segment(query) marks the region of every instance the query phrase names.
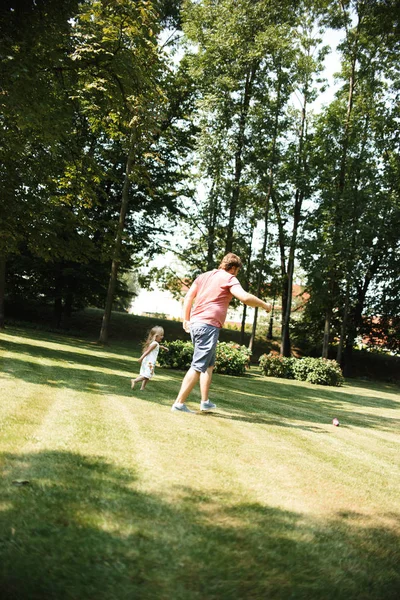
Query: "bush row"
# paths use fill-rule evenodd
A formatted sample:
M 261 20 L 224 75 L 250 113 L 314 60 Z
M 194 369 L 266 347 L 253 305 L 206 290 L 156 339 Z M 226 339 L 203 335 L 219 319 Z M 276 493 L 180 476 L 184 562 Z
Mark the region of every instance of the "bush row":
M 343 385 L 344 379 L 339 365 L 336 361 L 319 358 L 304 357 L 300 359 L 283 357 L 273 353 L 261 355 L 259 362 L 261 371 L 265 376 L 293 379 L 322 385 L 337 386 Z M 247 347 L 230 342 L 218 342 L 216 352 L 215 372 L 230 375 L 244 375 L 249 365 L 251 354 Z M 168 352 L 160 352 L 158 359 L 160 366 L 183 370 L 187 370 L 190 366 L 193 354 L 193 345 L 191 341 L 176 340 L 164 343 L 168 348 Z
M 339 364 L 334 360 L 330 360 L 322 358 L 317 358 L 305 357 L 300 359 L 283 357 L 275 354 L 265 354 L 260 357 L 259 363 L 262 373 L 267 376 L 294 379 L 322 385 L 337 386 L 343 385 L 344 379 Z
M 216 352 L 215 372 L 222 374 L 235 375 L 244 375 L 250 359 L 250 351 L 245 346 L 241 346 L 232 342 L 218 342 Z M 158 358 L 159 366 L 185 370 L 189 368 L 192 360 L 193 350 L 193 345 L 191 341 L 177 340 L 163 344 L 168 348 L 168 352 L 160 352 Z

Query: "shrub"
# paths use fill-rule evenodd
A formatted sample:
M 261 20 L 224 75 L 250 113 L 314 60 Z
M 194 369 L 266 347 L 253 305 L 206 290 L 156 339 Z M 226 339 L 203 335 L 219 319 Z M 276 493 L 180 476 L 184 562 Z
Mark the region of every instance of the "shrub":
M 168 352 L 161 350 L 158 356 L 158 362 L 162 367 L 166 367 L 185 370 L 189 368 L 192 360 L 193 352 L 193 345 L 191 341 L 175 340 L 175 341 L 162 343 L 168 348 Z
M 305 381 L 315 384 L 335 386 L 343 386 L 344 380 L 339 364 L 334 360 L 330 360 L 323 358 L 317 358 L 305 357 L 300 359 L 295 360 L 293 364 L 293 370 L 294 378 L 298 380 Z
M 293 364 L 296 359 L 293 358 L 283 357 L 277 354 L 271 354 L 263 354 L 259 360 L 261 371 L 264 375 L 272 377 L 285 378 L 293 379 Z
M 267 376 L 282 378 L 294 379 L 322 385 L 339 386 L 343 385 L 344 379 L 339 364 L 334 360 L 329 360 L 322 358 L 315 358 L 307 357 L 299 359 L 282 357 L 276 354 L 265 354 L 260 357 L 259 363 L 262 373 Z
M 215 372 L 222 374 L 235 375 L 244 375 L 250 359 L 250 352 L 246 347 L 230 342 L 218 342 L 216 352 Z M 189 341 L 177 340 L 163 344 L 168 347 L 168 352 L 162 351 L 159 353 L 158 360 L 160 366 L 184 370 L 189 368 L 192 360 L 193 350 L 193 344 Z
M 216 352 L 215 372 L 232 375 L 244 375 L 249 364 L 251 353 L 246 346 L 241 346 L 232 342 L 218 342 Z

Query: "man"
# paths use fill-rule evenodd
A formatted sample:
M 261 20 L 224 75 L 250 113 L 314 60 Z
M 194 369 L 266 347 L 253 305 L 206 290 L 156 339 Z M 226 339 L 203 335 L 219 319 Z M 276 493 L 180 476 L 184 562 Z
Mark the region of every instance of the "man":
M 179 412 L 193 413 L 184 403 L 198 381 L 200 381 L 201 402 L 200 411 L 208 411 L 217 407 L 211 402 L 208 397 L 215 360 L 216 347 L 220 331 L 225 321 L 230 301 L 233 296 L 248 306 L 264 308 L 268 313 L 273 307 L 268 303 L 245 291 L 236 277 L 242 265 L 240 258 L 233 253 L 229 253 L 223 258 L 219 268 L 201 274 L 193 283 L 186 295 L 183 308 L 183 329 L 190 334 L 195 348 L 191 365 L 182 382 L 179 393 L 171 410 Z M 191 306 L 195 300 L 195 306 Z

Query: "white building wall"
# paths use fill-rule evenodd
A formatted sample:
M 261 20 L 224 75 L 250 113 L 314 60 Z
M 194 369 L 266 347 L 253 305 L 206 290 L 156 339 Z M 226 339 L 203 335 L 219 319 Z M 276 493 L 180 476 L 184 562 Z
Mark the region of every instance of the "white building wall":
M 143 315 L 147 313 L 155 313 L 164 314 L 169 318 L 173 318 L 180 319 L 182 315 L 182 309 L 183 299 L 180 301 L 174 299 L 170 292 L 163 290 L 148 290 L 142 289 L 137 297 L 134 298 L 129 309 L 129 313 L 139 315 Z

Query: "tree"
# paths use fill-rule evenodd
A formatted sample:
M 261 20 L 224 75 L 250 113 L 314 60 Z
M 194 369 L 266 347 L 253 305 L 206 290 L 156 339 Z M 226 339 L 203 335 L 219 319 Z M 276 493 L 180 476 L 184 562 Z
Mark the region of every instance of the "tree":
M 6 0 L 2 5 L 0 13 L 0 50 L 2 75 L 0 100 L 1 112 L 0 176 L 3 195 L 0 213 L 2 235 L 0 243 L 0 327 L 4 327 L 4 301 L 7 258 L 18 251 L 19 243 L 29 235 L 33 245 L 37 243 L 35 222 L 40 207 L 47 198 L 45 190 L 54 169 L 60 171 L 60 161 L 55 158 L 54 152 L 57 143 L 69 129 L 70 106 L 64 95 L 64 74 L 60 66 L 64 62 L 69 46 L 70 18 L 77 5 L 76 0 L 68 0 L 61 5 L 51 0 L 47 2 L 28 0 L 21 2 Z
M 244 213 L 249 217 L 249 212 L 240 197 L 244 189 L 250 187 L 249 168 L 251 160 L 252 114 L 259 102 L 264 102 L 257 90 L 267 76 L 268 57 L 281 32 L 280 25 L 291 20 L 297 4 L 282 2 L 274 3 L 263 0 L 257 2 L 222 0 L 218 3 L 205 0 L 201 2 L 186 2 L 183 28 L 190 42 L 197 47 L 191 58 L 193 76 L 199 83 L 199 123 L 200 135 L 199 148 L 201 173 L 207 181 L 210 197 L 205 206 L 205 210 L 214 215 L 211 231 L 218 241 L 218 234 L 223 231 L 224 253 L 231 251 L 238 244 L 241 219 Z M 209 243 L 209 264 L 212 251 L 216 244 Z M 217 222 L 215 216 L 218 211 L 219 217 Z M 208 231 L 209 241 L 213 238 Z
M 322 354 L 327 357 L 329 337 L 333 314 L 339 327 L 336 335 L 339 339 L 337 359 L 342 362 L 342 349 L 346 346 L 346 374 L 350 372 L 351 354 L 355 338 L 362 325 L 363 315 L 371 284 L 386 272 L 386 257 L 396 252 L 397 204 L 395 179 L 389 165 L 398 150 L 394 132 L 392 99 L 398 77 L 398 69 L 393 60 L 397 44 L 393 37 L 393 21 L 382 20 L 381 8 L 367 2 L 360 2 L 356 5 L 344 4 L 342 17 L 346 35 L 341 47 L 343 54 L 342 76 L 348 83 L 337 93 L 337 97 L 320 117 L 316 135 L 318 170 L 317 187 L 319 191 L 318 208 L 309 220 L 309 229 L 314 232 L 307 256 L 310 290 L 325 311 L 325 332 Z
M 7 2 L 2 16 L 4 70 L 2 163 L 0 172 L 5 193 L 2 248 L 14 265 L 25 269 L 24 293 L 38 294 L 54 303 L 57 323 L 74 308 L 79 308 L 89 301 L 98 303 L 104 288 L 104 270 L 114 254 L 112 288 L 118 284 L 115 273 L 127 271 L 146 249 L 148 256 L 158 248 L 154 237 L 160 212 L 175 214 L 178 189 L 183 193 L 182 171 L 192 132 L 185 128 L 184 112 L 187 107 L 187 86 L 182 84 L 183 74 L 168 69 L 157 34 L 162 24 L 173 26 L 179 22 L 179 2 L 65 2 L 61 11 L 57 2 L 16 2 Z M 8 279 L 12 295 L 22 289 L 19 274 L 9 268 Z M 129 191 L 132 210 L 125 210 Z M 164 94 L 167 87 L 170 93 L 169 104 Z M 114 302 L 109 294 L 107 310 Z M 33 77 L 22 77 L 28 72 Z
M 305 2 L 306 12 L 300 16 L 297 30 L 298 41 L 296 61 L 297 71 L 295 83 L 301 102 L 297 139 L 293 144 L 288 159 L 290 167 L 289 172 L 293 173 L 292 183 L 293 187 L 294 199 L 291 215 L 292 219 L 292 229 L 289 244 L 286 274 L 282 273 L 285 287 L 283 297 L 286 302 L 282 303 L 283 320 L 282 327 L 281 354 L 285 356 L 291 356 L 290 330 L 290 321 L 292 306 L 293 279 L 299 226 L 302 218 L 302 209 L 304 201 L 310 197 L 312 186 L 312 177 L 310 165 L 310 154 L 311 150 L 309 121 L 308 114 L 310 104 L 315 100 L 318 94 L 316 84 L 323 67 L 323 61 L 327 52 L 327 47 L 321 47 L 322 38 L 320 37 L 323 31 L 320 24 L 321 8 L 317 3 L 311 3 Z M 317 27 L 319 35 L 314 34 Z

